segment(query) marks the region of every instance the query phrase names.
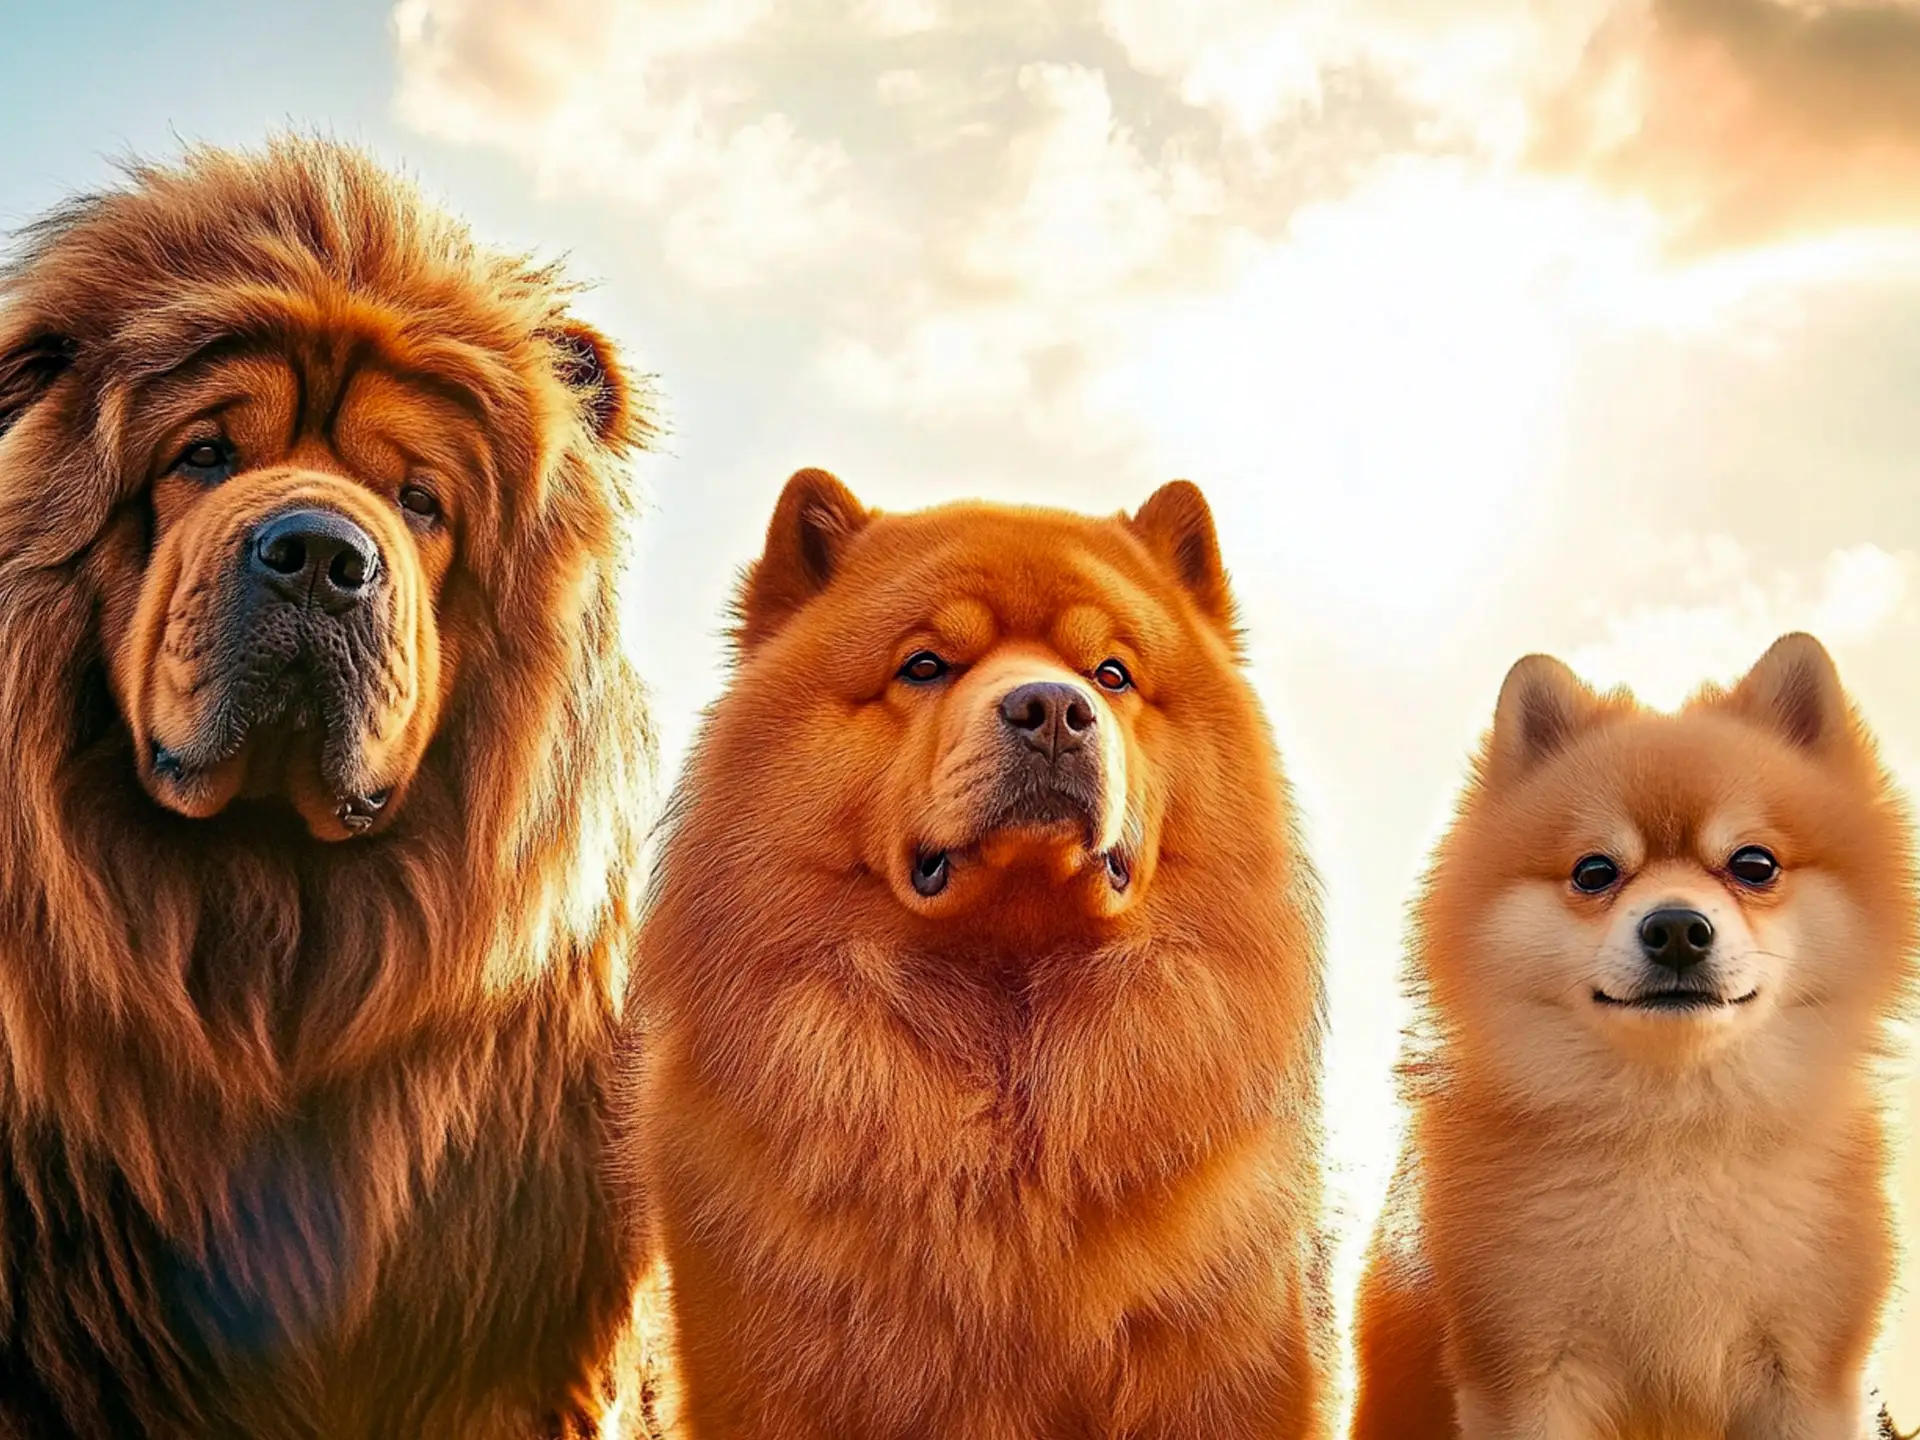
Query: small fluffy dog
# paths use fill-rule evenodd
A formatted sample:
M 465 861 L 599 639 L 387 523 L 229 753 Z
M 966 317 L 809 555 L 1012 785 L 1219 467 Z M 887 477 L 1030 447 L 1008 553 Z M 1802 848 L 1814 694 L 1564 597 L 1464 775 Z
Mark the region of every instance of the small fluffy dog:
M 1821 645 L 1798 633 L 1781 639 L 1732 690 L 1705 689 L 1676 715 L 1648 712 L 1624 692 L 1596 695 L 1555 659 L 1532 655 L 1510 671 L 1471 784 L 1418 902 L 1412 971 L 1431 1032 L 1403 1070 L 1412 1113 L 1410 1140 L 1360 1295 L 1357 1437 L 1560 1440 L 1692 1436 L 1750 1440 L 1856 1440 L 1870 1432 L 1862 1379 L 1893 1272 L 1885 1103 L 1877 1084 L 1889 1024 L 1914 979 L 1915 879 L 1910 822 Z
M 806 470 L 790 480 L 742 593 L 739 667 L 688 768 L 637 975 L 650 1013 L 633 1147 L 665 1225 L 691 1433 L 698 1440 L 1301 1440 L 1326 1433 L 1317 1074 L 1320 980 L 1314 899 L 1272 739 L 1243 672 L 1213 522 L 1198 490 L 1175 481 L 1129 517 L 963 505 L 898 516 L 870 513 L 833 476 Z

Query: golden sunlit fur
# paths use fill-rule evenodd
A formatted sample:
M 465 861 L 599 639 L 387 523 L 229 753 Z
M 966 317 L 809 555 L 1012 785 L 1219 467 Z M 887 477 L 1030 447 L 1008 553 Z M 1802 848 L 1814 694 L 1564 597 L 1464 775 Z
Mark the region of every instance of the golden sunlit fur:
M 1869 1428 L 1864 1375 L 1893 1275 L 1885 1094 L 1889 1023 L 1911 996 L 1915 945 L 1913 840 L 1907 816 L 1819 643 L 1796 634 L 1780 640 L 1732 690 L 1706 689 L 1675 716 L 1644 711 L 1624 692 L 1598 696 L 1546 656 L 1523 659 L 1508 677 L 1485 750 L 1418 903 L 1412 970 L 1430 1032 L 1405 1066 L 1411 1137 L 1360 1295 L 1357 1438 L 1416 1440 L 1460 1433 L 1472 1440 L 1724 1437 L 1728 1440 L 1858 1440 Z M 1676 971 L 1653 959 L 1668 906 L 1702 919 L 1703 957 Z M 1618 874 L 1591 894 L 1569 878 L 1589 855 L 1608 856 Z M 1737 863 L 1755 845 L 1779 862 L 1773 877 Z
M 0 724 L 10 744 L 9 793 L 0 818 L 0 1437 L 507 1437 L 594 1423 L 607 1356 L 625 1317 L 636 1245 L 599 1182 L 603 1095 L 634 907 L 631 865 L 653 754 L 641 693 L 616 643 L 615 566 L 629 504 L 622 462 L 647 430 L 606 342 L 571 316 L 559 275 L 477 247 L 464 229 L 355 152 L 324 142 L 282 141 L 255 155 L 196 150 L 179 167 L 135 166 L 125 187 L 71 203 L 31 228 L 0 289 Z M 294 511 L 330 517 L 369 549 L 334 611 L 261 563 L 263 526 Z
M 741 596 L 739 667 L 688 765 L 641 949 L 640 991 L 650 1008 L 631 1146 L 663 1225 L 693 1439 L 1224 1440 L 1320 1436 L 1326 1424 L 1317 1070 L 1321 982 L 1316 902 L 1268 729 L 1243 674 L 1211 519 L 1197 489 L 1172 483 L 1129 518 L 962 504 L 903 516 L 870 513 L 830 475 L 804 470 L 789 483 Z

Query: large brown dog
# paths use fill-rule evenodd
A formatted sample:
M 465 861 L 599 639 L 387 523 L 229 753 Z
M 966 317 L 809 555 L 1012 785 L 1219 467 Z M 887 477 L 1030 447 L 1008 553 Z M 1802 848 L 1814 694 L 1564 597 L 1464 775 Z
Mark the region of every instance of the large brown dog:
M 740 599 L 740 666 L 690 765 L 638 971 L 650 1007 L 635 1140 L 672 1266 L 688 1416 L 695 1440 L 1085 1440 L 1317 1436 L 1324 1425 L 1317 1072 L 1320 978 L 1314 901 L 1272 741 L 1238 661 L 1232 609 L 1208 508 L 1192 485 L 1169 484 L 1129 519 L 963 505 L 900 517 L 870 514 L 832 476 L 805 470 L 789 483 Z
M 641 695 L 616 646 L 614 563 L 627 502 L 620 461 L 646 430 L 605 342 L 570 317 L 558 275 L 488 251 L 362 157 L 326 143 L 284 141 L 253 157 L 205 151 L 60 210 L 31 229 L 0 297 L 0 716 L 12 755 L 0 844 L 0 1436 L 490 1437 L 592 1422 L 598 1371 L 626 1313 L 633 1248 L 596 1179 L 603 1083 L 632 907 L 628 863 L 653 761 Z

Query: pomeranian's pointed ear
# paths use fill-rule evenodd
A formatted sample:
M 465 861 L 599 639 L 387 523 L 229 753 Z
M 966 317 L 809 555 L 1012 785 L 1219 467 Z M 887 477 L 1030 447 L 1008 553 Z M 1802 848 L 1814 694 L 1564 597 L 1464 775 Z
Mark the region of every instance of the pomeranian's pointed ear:
M 798 471 L 787 481 L 769 524 L 764 552 L 746 574 L 737 605 L 736 641 L 743 650 L 752 648 L 775 633 L 789 617 L 826 587 L 843 559 L 845 547 L 870 521 L 870 513 L 840 480 L 825 470 L 808 468 Z
M 1729 693 L 1726 704 L 1738 713 L 1777 732 L 1790 743 L 1814 751 L 1826 751 L 1851 740 L 1855 733 L 1854 719 L 1834 663 L 1823 645 L 1810 634 L 1795 632 L 1779 638 Z
M 1173 572 L 1205 615 L 1230 631 L 1234 626 L 1234 609 L 1211 512 L 1198 486 L 1187 480 L 1174 480 L 1160 487 L 1127 521 L 1131 529 Z
M 76 351 L 74 342 L 61 335 L 37 332 L 19 339 L 0 354 L 0 435 L 4 435 L 27 409 L 73 364 Z
M 1531 654 L 1517 661 L 1510 669 L 1500 690 L 1488 752 L 1490 778 L 1500 781 L 1514 780 L 1563 748 L 1583 730 L 1603 708 L 1604 700 L 1561 661 L 1545 654 Z
M 590 428 L 602 443 L 620 449 L 643 446 L 653 436 L 653 426 L 642 399 L 636 392 L 614 343 L 598 330 L 569 316 L 540 332 L 552 350 L 555 369 L 562 382 L 575 397 Z

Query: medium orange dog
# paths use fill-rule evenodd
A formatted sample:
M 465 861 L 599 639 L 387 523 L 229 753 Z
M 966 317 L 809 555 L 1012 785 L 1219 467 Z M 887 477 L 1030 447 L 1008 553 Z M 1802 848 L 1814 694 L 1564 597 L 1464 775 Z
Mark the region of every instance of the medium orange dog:
M 831 475 L 803 470 L 789 482 L 739 600 L 739 670 L 690 764 L 638 976 L 651 1011 L 634 1142 L 664 1223 L 691 1431 L 700 1440 L 1306 1437 L 1325 1433 L 1318 1071 L 1320 964 L 1313 881 L 1296 845 L 1287 789 L 1260 709 L 1240 669 L 1231 603 L 1209 510 L 1193 485 L 1170 483 L 1129 519 L 966 504 L 897 517 L 869 512 Z
M 1597 696 L 1554 659 L 1528 657 L 1509 674 L 1476 774 L 1419 902 L 1413 969 L 1432 1031 L 1404 1068 L 1413 1117 L 1410 1143 L 1360 1296 L 1358 1436 L 1365 1440 L 1599 1440 L 1603 1437 L 1725 1437 L 1729 1440 L 1856 1440 L 1869 1433 L 1863 1373 L 1893 1273 L 1885 1098 L 1878 1083 L 1891 1020 L 1915 978 L 1913 834 L 1824 649 L 1808 635 L 1782 638 L 1731 691 L 1707 688 L 1675 716 L 1644 711 L 1625 692 Z

